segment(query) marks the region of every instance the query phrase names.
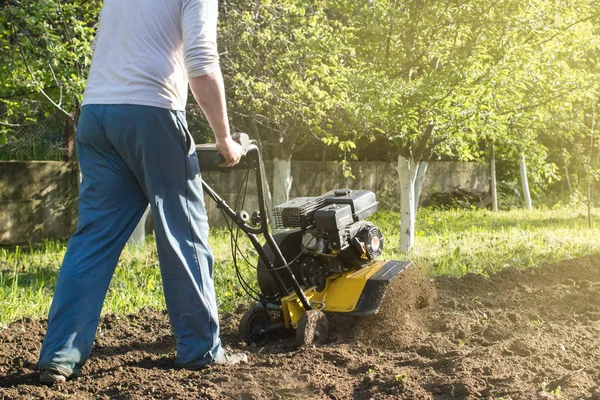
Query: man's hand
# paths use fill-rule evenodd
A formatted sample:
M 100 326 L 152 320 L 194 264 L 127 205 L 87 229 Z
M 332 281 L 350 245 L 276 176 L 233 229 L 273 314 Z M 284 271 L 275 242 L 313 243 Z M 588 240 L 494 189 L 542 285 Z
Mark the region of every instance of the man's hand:
M 243 152 L 242 147 L 229 136 L 223 138 L 217 138 L 216 147 L 218 152 L 225 160 L 218 165 L 221 167 L 230 167 L 234 166 L 239 163 L 241 156 L 242 158 Z

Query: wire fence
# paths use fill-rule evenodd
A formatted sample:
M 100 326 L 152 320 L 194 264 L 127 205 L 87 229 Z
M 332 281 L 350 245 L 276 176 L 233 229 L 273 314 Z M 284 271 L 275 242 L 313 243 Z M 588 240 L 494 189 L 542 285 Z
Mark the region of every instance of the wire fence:
M 7 142 L 0 144 L 0 160 L 6 161 L 11 160 L 27 161 L 32 160 L 54 160 L 61 161 L 69 159 L 71 152 L 70 140 L 72 140 L 70 133 L 66 129 L 66 116 L 58 111 L 46 117 L 39 118 L 37 121 L 27 121 L 22 123 L 12 124 L 1 123 L 0 128 L 0 140 L 3 136 Z

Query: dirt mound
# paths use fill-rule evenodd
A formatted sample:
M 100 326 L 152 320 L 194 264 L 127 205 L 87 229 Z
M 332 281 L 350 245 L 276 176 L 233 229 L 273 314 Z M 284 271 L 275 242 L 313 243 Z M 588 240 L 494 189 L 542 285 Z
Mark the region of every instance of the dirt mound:
M 377 314 L 364 317 L 347 317 L 342 314 L 331 316 L 333 329 L 334 340 L 345 341 L 351 343 L 357 341 L 373 346 L 382 346 L 388 349 L 398 349 L 419 340 L 429 329 L 424 310 L 435 301 L 435 295 L 436 291 L 433 279 L 429 278 L 421 267 L 413 266 L 399 275 L 390 285 L 386 293 L 383 303 Z
M 331 341 L 325 345 L 295 349 L 293 337 L 280 339 L 263 347 L 247 347 L 237 339 L 236 332 L 240 314 L 223 315 L 222 322 L 225 342 L 235 349 L 249 352 L 250 364 L 233 368 L 210 368 L 200 371 L 173 370 L 174 344 L 165 312 L 149 310 L 128 317 L 108 316 L 102 320 L 91 361 L 84 367 L 83 376 L 51 389 L 38 385 L 35 364 L 45 327 L 45 322 L 29 319 L 16 322 L 0 332 L 0 398 L 154 399 L 261 399 L 265 398 L 306 399 L 460 399 L 466 398 L 513 399 L 600 399 L 600 268 L 600 255 L 526 270 L 507 270 L 488 278 L 476 275 L 431 280 L 415 269 L 394 282 L 378 315 L 366 318 L 344 318 L 329 316 L 333 332 Z

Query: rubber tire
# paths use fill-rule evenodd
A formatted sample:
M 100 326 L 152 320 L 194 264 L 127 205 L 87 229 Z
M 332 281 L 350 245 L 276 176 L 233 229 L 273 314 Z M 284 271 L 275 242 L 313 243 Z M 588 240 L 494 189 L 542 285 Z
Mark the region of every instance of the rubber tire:
M 256 306 L 246 312 L 241 318 L 238 329 L 239 335 L 248 345 L 254 345 L 262 343 L 268 340 L 269 333 L 259 334 L 260 330 L 265 328 L 271 325 L 271 316 L 264 308 Z
M 296 343 L 298 347 L 317 345 L 323 344 L 327 342 L 329 333 L 328 321 L 325 313 L 319 310 L 309 310 L 303 315 L 298 323 L 296 330 Z

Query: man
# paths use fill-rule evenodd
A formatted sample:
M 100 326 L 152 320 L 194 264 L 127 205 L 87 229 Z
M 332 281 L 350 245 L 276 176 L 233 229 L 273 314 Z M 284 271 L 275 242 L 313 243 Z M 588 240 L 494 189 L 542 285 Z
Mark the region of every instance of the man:
M 64 381 L 69 377 L 78 375 L 81 367 L 90 355 L 104 299 L 121 251 L 149 202 L 154 217 L 157 246 L 167 308 L 176 340 L 177 353 L 176 366 L 196 368 L 212 364 L 234 364 L 247 361 L 246 355 L 227 353 L 219 340 L 219 326 L 213 281 L 213 257 L 208 244 L 208 226 L 195 147 L 185 119 L 188 84 L 214 131 L 218 151 L 224 157 L 223 167 L 237 164 L 241 156 L 241 147 L 230 138 L 223 85 L 216 44 L 217 0 L 104 0 L 94 47 L 94 53 L 77 130 L 77 145 L 82 178 L 79 202 L 79 219 L 76 233 L 70 239 L 58 280 L 49 315 L 49 323 L 39 359 L 40 380 L 47 384 Z

